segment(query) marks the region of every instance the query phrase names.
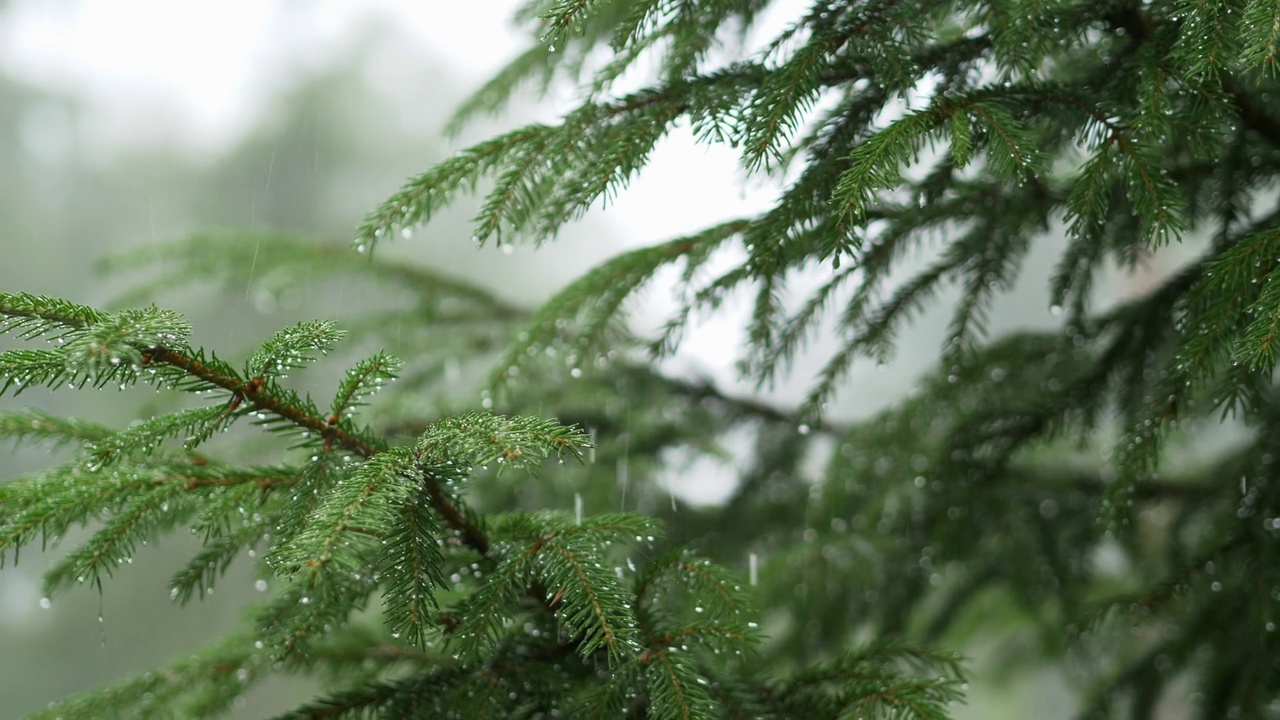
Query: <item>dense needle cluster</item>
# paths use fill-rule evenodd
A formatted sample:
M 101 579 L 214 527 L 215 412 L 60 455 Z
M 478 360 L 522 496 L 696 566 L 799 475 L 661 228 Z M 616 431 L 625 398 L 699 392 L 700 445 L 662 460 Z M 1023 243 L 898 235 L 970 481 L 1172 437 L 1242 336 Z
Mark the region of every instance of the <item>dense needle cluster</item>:
M 175 599 L 193 599 L 251 546 L 283 585 L 244 630 L 169 668 L 67 701 L 45 715 L 76 717 L 95 707 L 133 716 L 210 715 L 269 673 L 325 673 L 346 687 L 297 710 L 291 717 L 943 718 L 962 693 L 958 660 L 922 646 L 965 646 L 1011 624 L 1039 640 L 1017 651 L 1074 668 L 1085 716 L 1150 718 L 1162 701 L 1193 707 L 1204 718 L 1270 718 L 1280 706 L 1280 463 L 1280 400 L 1273 377 L 1280 346 L 1280 112 L 1276 111 L 1280 5 L 1274 0 L 973 0 L 814 0 L 774 38 L 757 33 L 767 0 L 533 0 L 518 15 L 538 40 L 459 110 L 453 127 L 503 106 L 521 87 L 576 82 L 583 100 L 557 123 L 523 126 L 467 148 L 411 180 L 363 221 L 352 258 L 307 239 L 262 232 L 201 236 L 111 260 L 113 270 L 147 272 L 141 298 L 195 279 L 237 284 L 252 261 L 268 290 L 338 277 L 375 282 L 390 304 L 351 323 L 352 340 L 385 345 L 393 330 L 404 361 L 379 352 L 353 364 L 325 407 L 285 380 L 340 344 L 344 333 L 329 322 L 304 322 L 276 333 L 238 367 L 189 344 L 184 319 L 156 307 L 106 312 L 39 295 L 0 294 L 0 329 L 45 345 L 0 353 L 2 388 L 150 385 L 200 398 L 200 403 L 120 429 L 16 409 L 0 413 L 0 435 L 81 446 L 77 461 L 0 486 L 0 559 L 86 523 L 96 532 L 49 571 L 51 593 L 115 573 L 140 542 L 184 526 L 202 533 L 205 549 L 172 580 Z M 746 174 L 778 184 L 777 202 L 759 212 L 613 257 L 529 314 L 463 282 L 373 253 L 471 190 L 481 193 L 475 240 L 542 242 L 624 189 L 668 132 L 738 148 Z M 656 372 L 652 361 L 675 350 L 688 323 L 732 301 L 751 304 L 740 370 L 764 386 L 777 380 L 819 332 L 839 340 L 802 407 L 787 411 Z M 890 360 L 896 334 L 947 289 L 958 289 L 938 368 L 903 402 L 869 421 L 843 425 L 825 411 L 855 363 Z M 1058 248 L 1048 301 L 1063 321 L 1057 330 L 988 337 L 988 315 L 1036 245 Z M 683 460 L 724 458 L 730 447 L 737 489 L 721 508 L 676 510 L 656 482 Z M 683 305 L 654 337 L 635 337 L 624 322 L 629 298 L 671 267 Z M 1101 274 L 1135 270 L 1174 245 L 1190 260 L 1122 302 L 1098 303 Z M 243 466 L 202 448 L 238 421 L 248 421 L 282 441 L 262 466 Z M 460 361 L 492 363 L 482 412 L 422 398 L 456 382 Z M 1162 471 L 1170 455 L 1219 425 L 1233 438 Z M 636 511 L 602 515 L 557 512 L 579 504 Z M 382 388 L 376 415 L 359 411 Z

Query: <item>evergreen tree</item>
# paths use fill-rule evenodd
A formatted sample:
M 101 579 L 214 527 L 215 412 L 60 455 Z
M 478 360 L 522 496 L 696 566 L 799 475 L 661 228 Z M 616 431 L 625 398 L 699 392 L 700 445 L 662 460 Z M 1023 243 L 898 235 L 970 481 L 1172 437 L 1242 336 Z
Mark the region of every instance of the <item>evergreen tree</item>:
M 1274 110 L 1280 9 L 1275 0 L 874 2 L 817 0 L 760 50 L 748 42 L 765 0 L 533 0 L 517 18 L 535 29 L 536 43 L 460 108 L 454 126 L 501 107 L 520 86 L 577 82 L 583 100 L 557 123 L 528 125 L 470 147 L 413 179 L 365 218 L 350 258 L 324 243 L 262 231 L 207 235 L 113 259 L 112 269 L 146 272 L 141 298 L 203 278 L 241 288 L 247 270 L 276 290 L 344 276 L 385 294 L 386 305 L 342 329 L 307 320 L 269 337 L 238 366 L 187 342 L 191 329 L 179 315 L 153 306 L 108 312 L 30 293 L 0 295 L 4 331 L 54 345 L 0 353 L 0 386 L 10 395 L 30 387 L 153 386 L 197 401 L 120 429 L 21 409 L 0 415 L 0 434 L 79 447 L 77 460 L 0 487 L 0 558 L 88 523 L 95 531 L 47 573 L 49 592 L 104 583 L 146 541 L 187 526 L 205 538 L 204 549 L 172 579 L 175 600 L 195 599 L 250 548 L 282 587 L 232 635 L 176 664 L 55 705 L 43 717 L 211 715 L 272 672 L 329 677 L 335 689 L 289 717 L 945 717 L 962 690 L 960 661 L 933 645 L 965 646 L 991 614 L 1016 614 L 1039 631 L 1041 656 L 1080 660 L 1084 715 L 1153 718 L 1161 701 L 1191 705 L 1200 717 L 1274 718 L 1280 711 L 1280 655 L 1277 651 L 1280 400 L 1273 382 L 1280 329 L 1280 215 L 1272 186 L 1280 169 L 1280 113 Z M 772 208 L 618 256 L 578 279 L 531 315 L 463 282 L 373 253 L 379 244 L 408 234 L 464 191 L 484 187 L 474 237 L 481 243 L 541 242 L 624 188 L 668 131 L 688 126 L 701 141 L 737 147 L 747 173 L 779 184 Z M 745 298 L 752 306 L 740 370 L 763 387 L 779 379 L 818 332 L 839 340 L 802 407 L 788 411 L 657 372 L 653 360 L 674 351 L 689 320 Z M 889 360 L 897 332 L 951 287 L 959 291 L 938 369 L 905 401 L 867 422 L 839 423 L 825 412 L 855 362 Z M 752 438 L 733 497 L 718 509 L 673 511 L 655 480 L 674 455 L 717 457 L 735 432 Z M 1049 287 L 1059 329 L 988 337 L 987 316 L 1033 246 L 1059 244 Z M 675 268 L 683 307 L 653 338 L 627 331 L 626 302 L 665 268 Z M 1112 304 L 1098 302 L 1097 278 L 1114 267 L 1130 273 L 1173 245 L 1196 256 L 1140 294 Z M 324 405 L 286 380 L 329 351 L 388 344 L 394 334 L 402 361 L 380 350 L 352 363 Z M 478 358 L 493 363 L 482 413 L 441 396 Z M 796 298 L 797 277 L 818 272 L 825 282 Z M 1124 573 L 1100 571 L 1099 555 L 1119 556 Z M 1229 442 L 1199 441 L 1221 426 Z M 261 447 L 243 424 L 270 433 Z

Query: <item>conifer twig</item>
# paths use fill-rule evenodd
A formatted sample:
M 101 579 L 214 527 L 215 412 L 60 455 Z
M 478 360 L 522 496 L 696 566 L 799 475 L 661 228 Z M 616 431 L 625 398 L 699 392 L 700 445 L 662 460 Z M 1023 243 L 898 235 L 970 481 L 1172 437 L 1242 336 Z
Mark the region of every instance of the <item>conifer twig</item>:
M 160 363 L 178 368 L 192 376 L 231 392 L 233 397 L 248 403 L 258 410 L 271 413 L 324 438 L 332 438 L 336 443 L 366 459 L 385 449 L 385 444 L 347 432 L 337 425 L 332 425 L 322 416 L 309 414 L 299 407 L 284 402 L 267 391 L 261 377 L 246 380 L 220 372 L 190 355 L 174 349 L 163 347 L 153 347 L 143 353 L 144 364 Z

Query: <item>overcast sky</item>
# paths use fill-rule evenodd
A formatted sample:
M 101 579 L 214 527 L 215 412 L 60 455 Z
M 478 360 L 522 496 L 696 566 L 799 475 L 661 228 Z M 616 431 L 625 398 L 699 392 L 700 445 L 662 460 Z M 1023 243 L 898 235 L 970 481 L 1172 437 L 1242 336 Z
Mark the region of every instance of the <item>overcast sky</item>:
M 154 0 L 73 1 L 65 0 L 14 0 L 0 29 L 0 61 L 11 74 L 37 84 L 69 90 L 90 100 L 106 122 L 119 126 L 138 115 L 159 111 L 173 114 L 185 141 L 217 151 L 251 127 L 271 94 L 308 71 L 317 71 L 340 56 L 374 20 L 389 19 L 396 30 L 421 40 L 435 52 L 454 60 L 450 70 L 461 84 L 475 84 L 513 56 L 526 41 L 505 22 L 516 2 L 504 0 L 470 3 L 435 1 L 368 0 L 361 2 L 261 2 L 257 0 L 223 0 L 217 3 L 189 3 Z

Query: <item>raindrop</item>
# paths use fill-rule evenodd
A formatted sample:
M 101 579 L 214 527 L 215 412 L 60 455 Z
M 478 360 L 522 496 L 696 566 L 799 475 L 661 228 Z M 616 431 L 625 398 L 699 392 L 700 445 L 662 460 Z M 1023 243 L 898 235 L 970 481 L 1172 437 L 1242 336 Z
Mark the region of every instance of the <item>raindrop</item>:
M 50 598 L 46 597 L 42 597 L 39 602 L 39 606 L 43 609 L 50 609 L 52 604 Z
M 584 502 L 581 493 L 575 493 L 574 500 L 575 522 L 580 525 L 583 521 L 584 509 Z
M 749 573 L 749 584 L 755 587 L 758 583 L 759 561 L 759 557 L 757 553 L 751 552 L 748 557 Z
M 263 579 L 259 579 L 254 583 L 254 587 L 256 591 L 260 592 L 264 592 L 268 589 L 268 585 L 267 581 Z
M 801 435 L 808 435 L 811 431 L 810 425 L 802 423 L 797 428 L 797 432 Z
M 410 239 L 413 234 L 413 229 L 409 227 L 405 227 L 401 229 L 401 237 L 406 240 Z

